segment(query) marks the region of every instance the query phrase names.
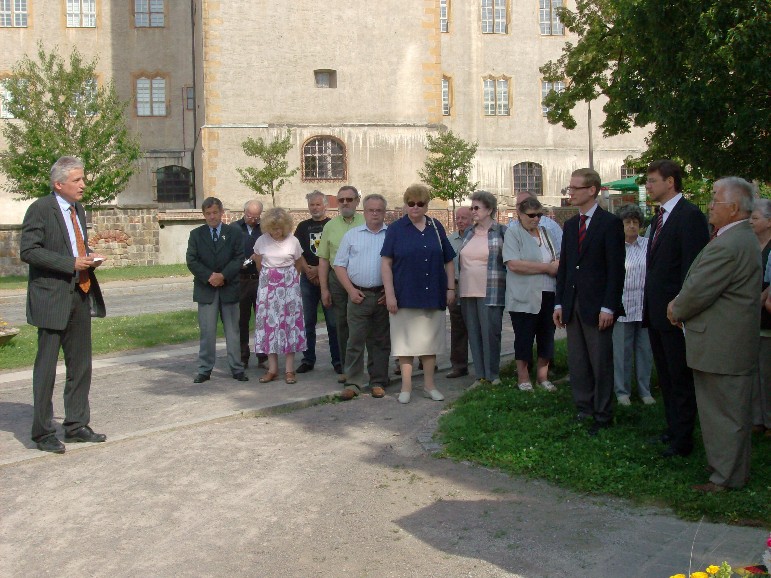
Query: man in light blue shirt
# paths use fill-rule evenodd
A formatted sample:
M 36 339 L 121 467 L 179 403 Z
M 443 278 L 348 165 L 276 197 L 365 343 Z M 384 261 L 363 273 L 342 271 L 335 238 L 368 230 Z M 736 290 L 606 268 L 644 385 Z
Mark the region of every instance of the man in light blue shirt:
M 348 294 L 347 314 L 349 333 L 346 350 L 344 374 L 346 378 L 345 387 L 338 397 L 348 401 L 359 394 L 364 382 L 364 351 L 366 346 L 368 356 L 372 362 L 369 368 L 372 397 L 381 398 L 385 396 L 384 388 L 388 383 L 388 364 L 390 352 L 390 329 L 389 316 L 386 306 L 382 279 L 380 254 L 384 241 L 387 227 L 384 223 L 387 202 L 382 195 L 372 194 L 365 197 L 363 201 L 365 224 L 357 226 L 345 233 L 341 241 L 333 263 L 336 276 Z

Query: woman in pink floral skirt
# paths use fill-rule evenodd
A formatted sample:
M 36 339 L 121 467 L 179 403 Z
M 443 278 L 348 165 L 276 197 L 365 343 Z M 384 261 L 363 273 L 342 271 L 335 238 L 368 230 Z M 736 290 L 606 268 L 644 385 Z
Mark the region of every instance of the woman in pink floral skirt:
M 285 381 L 289 384 L 296 383 L 294 368 L 294 353 L 306 350 L 306 342 L 298 265 L 302 250 L 298 240 L 291 234 L 293 222 L 288 212 L 281 208 L 273 208 L 264 213 L 261 220 L 262 234 L 255 243 L 253 259 L 260 271 L 256 308 L 255 339 L 255 353 L 268 354 L 268 371 L 258 380 L 262 383 L 269 383 L 278 377 L 278 354 L 285 354 Z

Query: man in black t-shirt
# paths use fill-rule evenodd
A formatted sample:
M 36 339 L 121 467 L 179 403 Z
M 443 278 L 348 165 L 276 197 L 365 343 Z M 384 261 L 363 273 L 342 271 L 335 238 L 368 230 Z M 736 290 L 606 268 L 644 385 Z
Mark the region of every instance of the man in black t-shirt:
M 317 190 L 309 193 L 306 197 L 311 218 L 300 222 L 296 228 L 295 235 L 299 241 L 303 251 L 300 261 L 302 271 L 300 280 L 303 306 L 307 345 L 302 361 L 296 372 L 305 373 L 313 370 L 316 360 L 316 327 L 318 306 L 321 301 L 321 292 L 318 275 L 318 262 L 317 249 L 324 226 L 330 219 L 326 214 L 328 202 L 325 195 Z M 334 315 L 332 308 L 323 307 L 327 329 L 332 363 L 335 370 L 338 374 L 342 373 L 342 369 Z

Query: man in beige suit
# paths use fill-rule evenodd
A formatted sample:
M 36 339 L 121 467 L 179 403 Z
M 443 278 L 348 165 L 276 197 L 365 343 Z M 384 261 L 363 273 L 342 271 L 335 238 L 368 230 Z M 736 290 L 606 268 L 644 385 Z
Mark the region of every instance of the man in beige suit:
M 751 391 L 759 353 L 760 302 L 760 253 L 757 241 L 748 222 L 753 206 L 752 186 L 742 178 L 729 177 L 715 181 L 713 199 L 710 205 L 709 220 L 718 234 L 696 257 L 676 298 L 668 304 L 668 317 L 672 323 L 684 325 L 688 366 L 693 369 L 697 404 L 704 445 L 711 475 L 709 483 L 693 486 L 694 490 L 711 493 L 744 486 L 749 478 L 751 423 Z

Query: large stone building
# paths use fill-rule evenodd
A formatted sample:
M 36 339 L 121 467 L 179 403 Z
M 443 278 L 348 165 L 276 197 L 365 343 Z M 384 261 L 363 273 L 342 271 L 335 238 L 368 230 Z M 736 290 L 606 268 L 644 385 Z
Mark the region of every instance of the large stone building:
M 205 196 L 219 196 L 233 210 L 254 194 L 241 183 L 236 168 L 256 162 L 244 155 L 240 145 L 248 136 L 270 139 L 291 129 L 293 145 L 288 161 L 300 171 L 279 193 L 279 205 L 304 207 L 304 194 L 315 188 L 332 195 L 343 183 L 353 183 L 365 193 L 379 192 L 396 204 L 423 164 L 427 134 L 450 128 L 459 136 L 479 143 L 473 178 L 498 196 L 505 210 L 518 190 L 534 190 L 549 204 L 558 205 L 571 170 L 588 164 L 589 135 L 586 121 L 573 131 L 548 124 L 540 102 L 545 89 L 538 68 L 547 60 L 557 58 L 567 38 L 553 11 L 563 0 L 381 0 L 377 2 L 228 0 L 0 0 L 0 79 L 8 74 L 19 57 L 35 54 L 39 41 L 46 50 L 58 49 L 64 56 L 75 46 L 86 58 L 99 57 L 97 82 L 113 81 L 121 97 L 131 102 L 126 115 L 131 129 L 140 135 L 144 155 L 136 175 L 117 201 L 125 206 L 154 204 L 171 210 L 197 207 Z M 594 164 L 607 181 L 621 177 L 624 158 L 641 153 L 644 134 L 640 131 L 609 139 L 600 137 L 601 103 L 593 103 Z M 0 193 L 5 223 L 19 223 L 28 203 L 9 203 L 10 193 Z M 578 108 L 576 117 L 586 119 L 588 111 Z

